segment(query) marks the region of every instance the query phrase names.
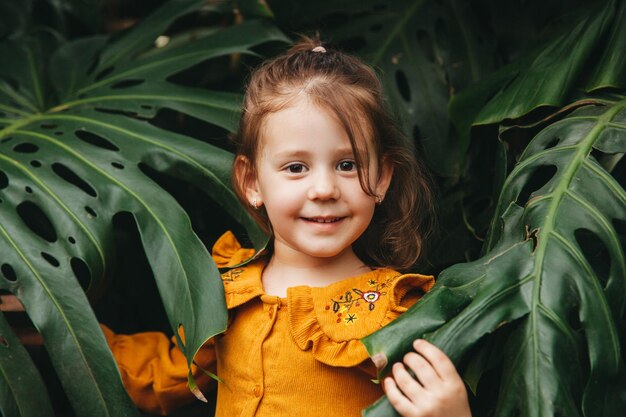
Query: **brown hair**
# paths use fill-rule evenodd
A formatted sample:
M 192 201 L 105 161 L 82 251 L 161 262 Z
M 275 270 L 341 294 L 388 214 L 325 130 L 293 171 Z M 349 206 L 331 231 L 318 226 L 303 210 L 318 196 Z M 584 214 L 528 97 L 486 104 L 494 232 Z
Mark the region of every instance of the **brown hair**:
M 304 37 L 284 54 L 266 62 L 253 72 L 246 90 L 237 141 L 237 157 L 243 156 L 252 163 L 246 165 L 244 172 L 233 172 L 233 185 L 240 200 L 263 229 L 271 235 L 271 225 L 264 209 L 252 209 L 245 197 L 245 180 L 255 174 L 255 164 L 265 116 L 288 107 L 303 94 L 313 103 L 329 111 L 344 127 L 354 152 L 361 186 L 368 195 L 375 195 L 368 173 L 370 155 L 377 156 L 379 168 L 384 161 L 393 165 L 393 177 L 385 199 L 376 209 L 371 223 L 354 244 L 355 253 L 365 262 L 373 266 L 384 266 L 401 270 L 409 268 L 415 264 L 422 251 L 426 237 L 430 234 L 434 223 L 434 204 L 428 174 L 407 146 L 407 140 L 385 108 L 381 84 L 373 69 L 356 58 L 336 50 L 321 48 L 320 40 Z

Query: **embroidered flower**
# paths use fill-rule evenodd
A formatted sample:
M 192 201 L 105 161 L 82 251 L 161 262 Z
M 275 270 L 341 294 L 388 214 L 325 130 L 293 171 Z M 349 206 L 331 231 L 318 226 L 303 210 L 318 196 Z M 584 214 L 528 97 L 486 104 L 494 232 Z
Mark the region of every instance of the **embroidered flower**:
M 348 315 L 344 318 L 345 324 L 354 324 L 356 320 L 358 320 L 357 314 L 355 313 L 353 314 L 346 314 Z
M 385 292 L 381 292 L 381 289 L 385 287 L 392 277 L 381 284 L 376 280 L 372 279 L 368 281 L 369 286 L 375 286 L 371 290 L 366 291 L 356 288 L 349 290 L 335 298 L 331 298 L 333 313 L 349 313 L 353 307 L 362 312 L 362 302 L 365 302 L 369 311 L 373 311 L 375 308 L 375 304 L 380 298 L 382 296 L 388 294 Z M 346 320 L 346 324 L 351 323 L 356 320 L 356 316 L 348 322 L 349 315 L 343 319 Z M 330 310 L 330 304 L 326 304 L 326 310 Z M 337 322 L 342 321 L 338 317 Z
M 380 297 L 380 292 L 376 291 L 369 291 L 361 294 L 361 298 L 365 301 L 369 303 L 373 303 L 377 301 Z

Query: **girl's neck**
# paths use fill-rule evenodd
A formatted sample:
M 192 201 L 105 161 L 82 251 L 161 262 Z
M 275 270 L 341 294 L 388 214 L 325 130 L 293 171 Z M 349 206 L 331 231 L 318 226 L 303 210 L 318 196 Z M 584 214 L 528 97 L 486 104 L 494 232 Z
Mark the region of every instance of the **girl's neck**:
M 350 277 L 360 275 L 371 270 L 356 256 L 350 247 L 336 256 L 325 258 L 310 257 L 297 253 L 292 253 L 275 248 L 273 255 L 264 270 L 262 280 L 266 294 L 286 297 L 287 288 L 298 286 L 323 287 Z

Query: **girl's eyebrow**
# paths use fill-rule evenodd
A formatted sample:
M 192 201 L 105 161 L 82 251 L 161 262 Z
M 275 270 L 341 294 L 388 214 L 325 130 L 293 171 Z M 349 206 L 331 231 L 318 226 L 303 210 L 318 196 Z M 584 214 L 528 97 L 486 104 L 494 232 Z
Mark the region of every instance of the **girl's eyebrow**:
M 310 155 L 315 152 L 309 150 L 299 149 L 286 149 L 288 150 L 279 151 L 271 155 L 275 158 L 305 157 Z M 351 155 L 354 153 L 352 147 L 341 147 L 336 149 L 334 153 L 337 155 Z
M 311 153 L 309 151 L 300 149 L 295 149 L 291 150 L 288 150 L 280 151 L 274 154 L 273 155 L 274 158 L 279 158 L 300 157 L 307 156 Z

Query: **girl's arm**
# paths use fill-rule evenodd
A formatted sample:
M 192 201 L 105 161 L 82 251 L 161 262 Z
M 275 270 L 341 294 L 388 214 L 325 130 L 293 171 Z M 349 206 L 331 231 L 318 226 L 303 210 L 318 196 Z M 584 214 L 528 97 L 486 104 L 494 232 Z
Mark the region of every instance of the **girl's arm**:
M 188 369 L 185 357 L 177 345 L 175 338 L 168 339 L 165 334 L 158 332 L 145 332 L 128 335 L 116 334 L 107 327 L 100 324 L 119 369 L 125 388 L 135 404 L 141 409 L 149 412 L 164 415 L 175 409 L 192 402 L 196 399 L 188 387 Z M 199 351 L 194 360 L 206 370 L 215 373 L 215 350 L 212 338 Z M 192 370 L 198 386 L 201 390 L 205 390 L 215 382 L 196 366 L 192 364 Z
M 388 400 L 398 413 L 405 417 L 471 417 L 467 393 L 464 383 L 450 359 L 438 348 L 424 340 L 416 340 L 413 344 L 415 351 L 405 355 L 403 362 L 395 363 L 392 368 L 392 375 L 384 379 L 384 386 Z M 408 372 L 407 367 L 415 374 L 415 378 Z

